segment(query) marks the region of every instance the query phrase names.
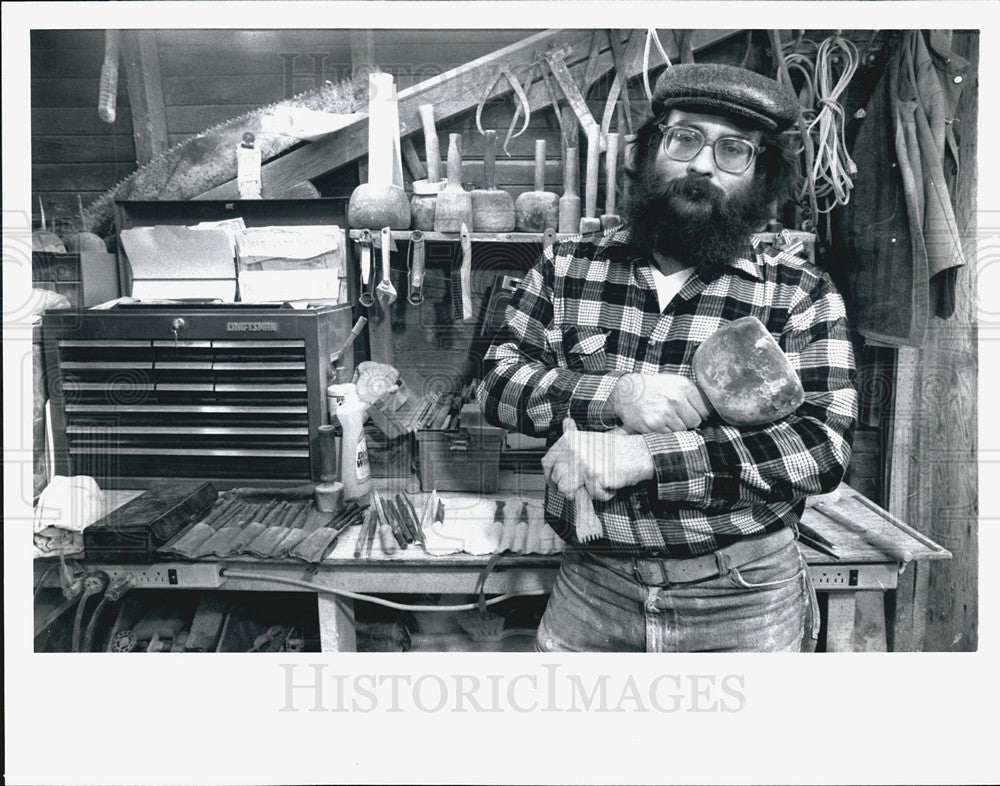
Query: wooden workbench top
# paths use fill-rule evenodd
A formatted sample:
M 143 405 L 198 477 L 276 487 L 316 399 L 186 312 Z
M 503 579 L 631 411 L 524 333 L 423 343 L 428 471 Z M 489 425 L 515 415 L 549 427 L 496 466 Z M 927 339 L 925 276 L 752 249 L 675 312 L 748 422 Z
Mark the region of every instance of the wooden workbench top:
M 918 561 L 951 558 L 950 552 L 872 503 L 846 484 L 842 484 L 833 493 L 809 497 L 801 522 L 830 540 L 837 555 L 836 559 L 799 543 L 810 564 L 837 563 L 883 563 L 893 560 L 884 551 L 868 542 L 864 536 L 822 512 L 825 508 L 896 545 Z M 468 494 L 444 492 L 440 494 L 457 527 L 481 528 L 484 517 L 490 521 L 495 500 L 502 500 L 516 511 L 522 502 L 528 502 L 531 524 L 536 527 L 541 515 L 542 491 L 527 490 L 519 492 L 503 492 L 496 494 Z M 439 538 L 429 553 L 416 544 L 390 555 L 383 554 L 376 541 L 370 556 L 360 561 L 373 565 L 417 566 L 432 563 L 439 566 L 467 566 L 486 563 L 492 552 L 485 550 L 482 538 L 477 535 L 473 540 L 477 553 L 441 548 Z M 324 563 L 331 566 L 360 563 L 352 556 L 361 527 L 352 525 L 340 535 L 334 550 Z M 556 539 L 551 553 L 507 554 L 503 564 L 548 565 L 559 561 L 562 542 Z M 133 490 L 110 490 L 105 492 L 110 511 L 142 492 Z M 378 491 L 388 494 L 403 491 L 400 481 L 379 478 L 374 485 Z M 429 494 L 419 492 L 408 495 L 419 513 Z M 229 562 L 261 562 L 253 557 L 232 557 Z M 446 535 L 455 531 L 455 527 L 449 527 Z

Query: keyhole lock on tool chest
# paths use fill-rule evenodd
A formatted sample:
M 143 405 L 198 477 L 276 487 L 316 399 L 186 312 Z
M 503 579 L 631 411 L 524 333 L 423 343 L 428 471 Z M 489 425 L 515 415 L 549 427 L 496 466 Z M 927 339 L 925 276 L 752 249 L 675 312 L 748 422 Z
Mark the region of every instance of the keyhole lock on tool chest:
M 171 324 L 171 331 L 173 334 L 175 342 L 175 349 L 178 343 L 179 334 L 181 331 L 186 329 L 187 325 L 186 321 L 182 318 L 175 318 Z

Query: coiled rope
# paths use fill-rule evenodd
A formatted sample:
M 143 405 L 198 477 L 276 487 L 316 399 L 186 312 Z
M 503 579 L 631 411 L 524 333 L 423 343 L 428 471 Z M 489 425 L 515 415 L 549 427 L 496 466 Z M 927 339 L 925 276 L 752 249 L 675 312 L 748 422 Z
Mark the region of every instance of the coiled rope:
M 821 212 L 828 212 L 838 205 L 847 205 L 857 169 L 846 147 L 844 109 L 840 101 L 857 69 L 859 60 L 857 50 L 853 42 L 834 35 L 822 42 L 817 52 L 815 70 L 815 106 L 819 108 L 818 114 L 807 128 L 816 140 L 816 154 L 811 175 L 816 186 L 817 198 L 825 202 L 825 207 L 820 208 Z

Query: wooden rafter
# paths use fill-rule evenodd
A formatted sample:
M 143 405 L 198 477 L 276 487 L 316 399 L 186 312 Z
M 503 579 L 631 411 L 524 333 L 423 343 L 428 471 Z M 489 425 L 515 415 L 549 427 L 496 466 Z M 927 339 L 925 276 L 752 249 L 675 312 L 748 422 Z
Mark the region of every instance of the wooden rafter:
M 161 76 L 155 30 L 129 30 L 122 33 L 122 45 L 133 125 L 137 162 L 141 167 L 168 148 L 165 109 L 161 81 Z
M 436 120 L 441 121 L 474 108 L 481 97 L 484 86 L 489 84 L 502 64 L 517 69 L 528 66 L 547 50 L 568 45 L 573 53 L 566 59 L 571 73 L 578 82 L 584 73 L 594 31 L 553 29 L 540 33 L 415 85 L 398 93 L 401 136 L 405 137 L 421 129 L 418 106 L 429 103 L 434 105 Z M 315 178 L 348 164 L 367 154 L 367 115 L 338 131 L 264 164 L 262 175 L 270 190 L 276 191 L 298 182 Z M 705 30 L 692 35 L 691 47 L 694 53 L 741 32 L 737 30 Z M 199 195 L 196 199 L 231 199 L 237 196 L 236 181 L 232 180 Z M 613 67 L 612 51 L 609 45 L 598 52 L 593 69 L 594 79 L 598 79 Z M 539 79 L 527 93 L 533 111 L 550 105 L 549 96 Z M 629 77 L 640 73 L 643 67 L 641 51 L 627 64 Z M 676 43 L 669 39 L 664 48 L 672 59 L 679 54 Z M 494 97 L 510 91 L 510 86 L 502 82 L 493 93 Z

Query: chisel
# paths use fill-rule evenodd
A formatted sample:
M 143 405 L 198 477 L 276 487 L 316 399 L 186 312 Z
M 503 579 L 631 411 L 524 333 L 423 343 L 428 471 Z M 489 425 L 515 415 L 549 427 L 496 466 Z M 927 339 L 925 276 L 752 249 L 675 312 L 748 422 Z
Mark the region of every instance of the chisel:
M 462 260 L 459 274 L 460 280 L 461 302 L 462 320 L 467 321 L 473 318 L 474 314 L 471 297 L 471 277 L 472 255 L 471 237 L 467 225 L 463 223 L 460 229 L 460 243 L 462 254 Z
M 377 492 L 373 491 L 371 497 L 372 506 L 374 507 L 379 520 L 378 529 L 378 535 L 384 552 L 388 555 L 394 553 L 399 548 L 405 548 L 406 542 L 402 535 L 397 533 L 386 514 L 381 497 Z
M 355 548 L 352 556 L 356 559 L 361 557 L 369 536 L 369 532 L 372 527 L 374 518 L 370 507 L 366 514 L 358 533 Z
M 415 532 L 412 530 L 406 517 L 399 508 L 398 499 L 387 497 L 383 499 L 383 507 L 393 523 L 394 529 L 399 531 L 407 545 L 413 543 L 416 539 Z
M 424 537 L 415 510 L 406 495 L 398 492 L 395 496 L 396 505 L 397 509 L 405 520 L 408 528 L 413 536 L 415 541 L 424 546 Z

